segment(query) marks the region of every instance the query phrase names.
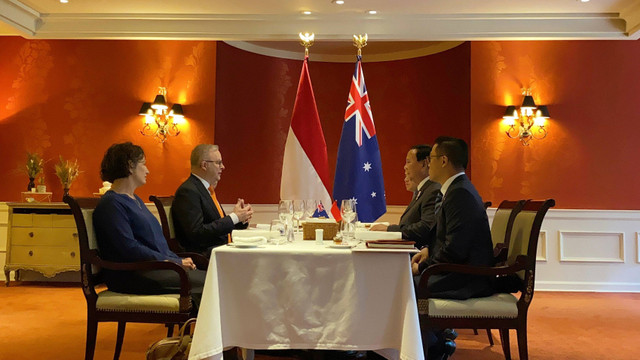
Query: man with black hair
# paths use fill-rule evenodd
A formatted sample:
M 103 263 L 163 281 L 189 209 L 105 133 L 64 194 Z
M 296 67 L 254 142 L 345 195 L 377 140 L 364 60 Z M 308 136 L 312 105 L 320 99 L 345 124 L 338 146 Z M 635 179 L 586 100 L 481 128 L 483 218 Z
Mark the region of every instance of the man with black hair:
M 429 175 L 430 179 L 441 184 L 442 201 L 440 206 L 436 206 L 436 236 L 433 246 L 424 249 L 412 258 L 412 268 L 414 275 L 419 275 L 430 265 L 441 263 L 461 264 L 477 266 L 493 266 L 493 248 L 488 220 L 483 202 L 477 191 L 464 172 L 468 162 L 468 148 L 464 140 L 450 137 L 438 137 L 429 155 Z M 494 292 L 489 277 L 455 273 L 442 273 L 430 276 L 427 284 L 432 298 L 461 299 L 489 296 Z M 429 359 L 445 359 L 455 348 L 445 347 L 445 336 L 441 333 L 434 333 L 429 341 Z
M 418 186 L 414 191 L 414 196 L 401 217 L 399 224 L 387 225 L 377 224 L 371 227 L 371 231 L 383 231 L 402 232 L 403 239 L 415 241 L 418 248 L 432 245 L 435 234 L 435 227 L 436 219 L 434 211 L 437 195 L 440 189 L 440 184 L 429 179 L 429 155 L 432 147 L 428 145 L 415 145 L 407 153 L 404 169 L 405 175 L 411 183 Z

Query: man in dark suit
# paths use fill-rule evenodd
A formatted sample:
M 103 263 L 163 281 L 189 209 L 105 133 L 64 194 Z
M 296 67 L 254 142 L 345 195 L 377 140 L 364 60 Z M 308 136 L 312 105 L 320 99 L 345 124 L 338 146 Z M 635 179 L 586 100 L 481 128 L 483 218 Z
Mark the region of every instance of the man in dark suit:
M 251 205 L 245 204 L 243 199 L 238 199 L 231 214 L 226 215 L 217 200 L 214 189 L 220 179 L 222 172 L 225 168 L 222 161 L 222 157 L 217 145 L 201 144 L 193 149 L 190 160 L 191 164 L 191 176 L 177 189 L 171 209 L 171 213 L 175 230 L 176 238 L 186 251 L 201 253 L 209 257 L 213 247 L 225 244 L 230 241 L 230 233 L 235 229 L 246 229 L 253 213 Z
M 432 264 L 444 263 L 463 264 L 478 266 L 493 266 L 492 242 L 488 220 L 482 199 L 464 172 L 468 161 L 468 145 L 461 139 L 446 137 L 438 137 L 431 151 L 429 173 L 431 179 L 441 184 L 442 202 L 436 209 L 437 222 L 435 242 L 433 246 L 422 250 L 412 258 L 412 267 L 414 275 L 418 275 Z M 433 298 L 463 299 L 488 296 L 493 293 L 490 279 L 486 277 L 453 273 L 444 273 L 431 276 L 427 285 Z M 437 340 L 433 341 L 434 333 L 429 341 L 429 358 L 436 358 L 437 352 L 445 352 L 443 336 L 436 333 Z
M 407 153 L 404 169 L 406 178 L 407 176 L 410 184 L 417 184 L 412 200 L 405 210 L 398 224 L 386 226 L 378 223 L 370 228 L 374 231 L 385 231 L 402 232 L 402 237 L 407 240 L 415 241 L 418 248 L 432 245 L 435 234 L 433 230 L 436 223 L 436 219 L 434 209 L 436 201 L 440 188 L 440 184 L 429 179 L 429 155 L 432 147 L 428 145 L 415 145 Z

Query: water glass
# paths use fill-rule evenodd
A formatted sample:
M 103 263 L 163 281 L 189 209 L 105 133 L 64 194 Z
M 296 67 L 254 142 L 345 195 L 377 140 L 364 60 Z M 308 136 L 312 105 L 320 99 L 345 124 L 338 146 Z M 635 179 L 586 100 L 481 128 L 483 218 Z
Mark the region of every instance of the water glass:
M 296 221 L 296 230 L 298 230 L 300 226 L 300 221 L 303 217 L 305 212 L 305 204 L 304 200 L 293 200 L 293 217 Z
M 282 244 L 286 242 L 285 229 L 285 224 L 279 220 L 272 220 L 270 226 L 269 243 L 273 244 L 278 245 Z

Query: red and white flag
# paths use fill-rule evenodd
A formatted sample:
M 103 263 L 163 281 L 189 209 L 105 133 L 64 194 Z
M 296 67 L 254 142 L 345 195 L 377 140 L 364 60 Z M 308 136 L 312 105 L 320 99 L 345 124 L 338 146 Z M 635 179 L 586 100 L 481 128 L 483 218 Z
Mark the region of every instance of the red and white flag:
M 285 148 L 281 180 L 280 199 L 309 199 L 322 201 L 325 207 L 332 203 L 328 189 L 329 179 L 327 149 L 317 109 L 308 69 L 308 57 L 305 57 L 302 69 Z

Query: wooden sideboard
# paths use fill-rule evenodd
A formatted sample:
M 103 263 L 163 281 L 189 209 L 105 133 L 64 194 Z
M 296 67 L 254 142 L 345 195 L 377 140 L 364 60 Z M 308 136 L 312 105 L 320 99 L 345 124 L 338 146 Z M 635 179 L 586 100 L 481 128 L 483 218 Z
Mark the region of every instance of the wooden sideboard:
M 80 255 L 75 221 L 67 204 L 63 203 L 7 203 L 9 211 L 6 262 L 4 267 L 6 285 L 9 286 L 9 276 L 11 271 L 15 271 L 15 279 L 19 281 L 19 270 L 32 270 L 40 273 L 47 277 L 52 277 L 61 272 L 80 270 Z

